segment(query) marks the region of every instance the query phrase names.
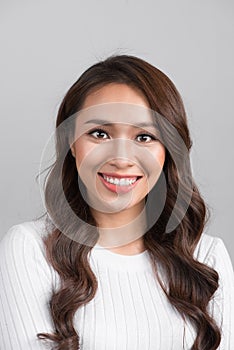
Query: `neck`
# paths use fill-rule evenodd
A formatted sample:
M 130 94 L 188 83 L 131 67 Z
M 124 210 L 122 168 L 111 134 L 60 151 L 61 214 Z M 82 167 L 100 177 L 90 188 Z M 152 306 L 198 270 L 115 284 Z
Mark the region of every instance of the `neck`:
M 143 248 L 143 239 L 142 237 L 146 231 L 147 226 L 145 209 L 142 205 L 135 208 L 130 208 L 121 212 L 115 213 L 108 213 L 108 214 L 91 209 L 93 215 L 97 223 L 99 232 L 99 237 L 98 244 L 105 247 L 126 247 L 123 249 L 127 249 L 129 247 L 134 250 L 136 248 L 142 250 Z

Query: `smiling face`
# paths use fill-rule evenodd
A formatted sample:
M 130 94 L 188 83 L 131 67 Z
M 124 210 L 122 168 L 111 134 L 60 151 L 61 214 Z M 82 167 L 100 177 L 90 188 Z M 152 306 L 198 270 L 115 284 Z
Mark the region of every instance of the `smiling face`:
M 130 209 L 137 214 L 144 206 L 146 196 L 155 184 L 161 172 L 165 159 L 165 147 L 157 138 L 158 133 L 146 99 L 141 92 L 125 84 L 111 83 L 94 91 L 87 96 L 76 121 L 76 129 L 74 141 L 71 145 L 71 151 L 76 160 L 77 170 L 87 191 L 87 202 L 95 211 L 112 213 Z

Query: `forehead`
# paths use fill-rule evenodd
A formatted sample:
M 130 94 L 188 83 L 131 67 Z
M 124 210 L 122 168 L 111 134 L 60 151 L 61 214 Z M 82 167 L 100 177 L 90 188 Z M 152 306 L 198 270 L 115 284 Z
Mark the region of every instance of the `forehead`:
M 101 87 L 100 86 L 95 88 L 87 95 L 83 104 L 83 109 L 91 107 L 95 105 L 99 105 L 100 104 L 118 102 L 134 104 L 140 105 L 146 107 L 150 107 L 146 97 L 140 90 L 135 87 L 130 86 L 126 84 L 120 83 L 108 83 Z
M 155 113 L 150 109 L 146 107 L 135 104 L 130 103 L 116 102 L 106 103 L 98 105 L 93 106 L 82 110 L 77 113 L 76 124 L 81 127 L 82 126 L 92 127 L 94 125 L 107 125 L 111 126 L 114 124 L 128 124 L 135 127 L 146 127 L 155 126 L 156 122 Z

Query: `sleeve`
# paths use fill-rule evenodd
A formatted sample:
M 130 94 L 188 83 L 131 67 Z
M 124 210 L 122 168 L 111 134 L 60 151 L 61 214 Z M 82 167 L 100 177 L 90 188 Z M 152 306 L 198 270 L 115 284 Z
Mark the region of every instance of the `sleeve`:
M 50 267 L 47 263 L 41 247 L 36 237 L 24 228 L 23 224 L 12 226 L 0 243 L 0 350 L 42 350 L 51 348 L 48 343 L 37 338 L 37 333 L 42 332 L 52 332 L 53 326 L 48 307 L 51 294 L 52 280 Z
M 230 257 L 226 248 L 221 238 L 215 238 L 215 244 L 213 249 L 208 259 L 207 263 L 218 272 L 219 276 L 219 286 L 209 304 L 209 310 L 212 315 L 216 321 L 221 330 L 221 343 L 217 350 L 229 350 L 234 349 L 234 275 L 232 263 Z

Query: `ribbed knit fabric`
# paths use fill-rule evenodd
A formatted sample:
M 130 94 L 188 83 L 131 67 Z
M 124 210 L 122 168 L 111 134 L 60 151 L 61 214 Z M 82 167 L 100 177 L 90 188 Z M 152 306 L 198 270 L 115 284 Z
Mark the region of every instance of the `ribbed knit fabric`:
M 195 332 L 189 321 L 184 322 L 181 316 L 169 303 L 154 276 L 147 251 L 140 254 L 129 256 L 117 254 L 97 245 L 91 251 L 89 258 L 90 264 L 98 280 L 98 289 L 94 298 L 85 306 L 77 310 L 74 319 L 74 325 L 80 337 L 82 350 L 189 350 L 194 342 Z M 37 339 L 36 334 L 40 332 L 53 332 L 53 325 L 48 308 L 52 287 L 59 288 L 59 276 L 46 261 L 42 238 L 46 233 L 43 219 L 13 226 L 4 237 L 0 243 L 0 350 L 29 350 L 50 349 L 51 345 L 47 346 L 42 341 Z M 222 327 L 222 342 L 218 350 L 234 350 L 234 275 L 230 258 L 222 240 L 218 238 L 203 234 L 195 252 L 195 258 L 215 268 L 220 275 L 220 285 L 209 305 L 210 312 Z

